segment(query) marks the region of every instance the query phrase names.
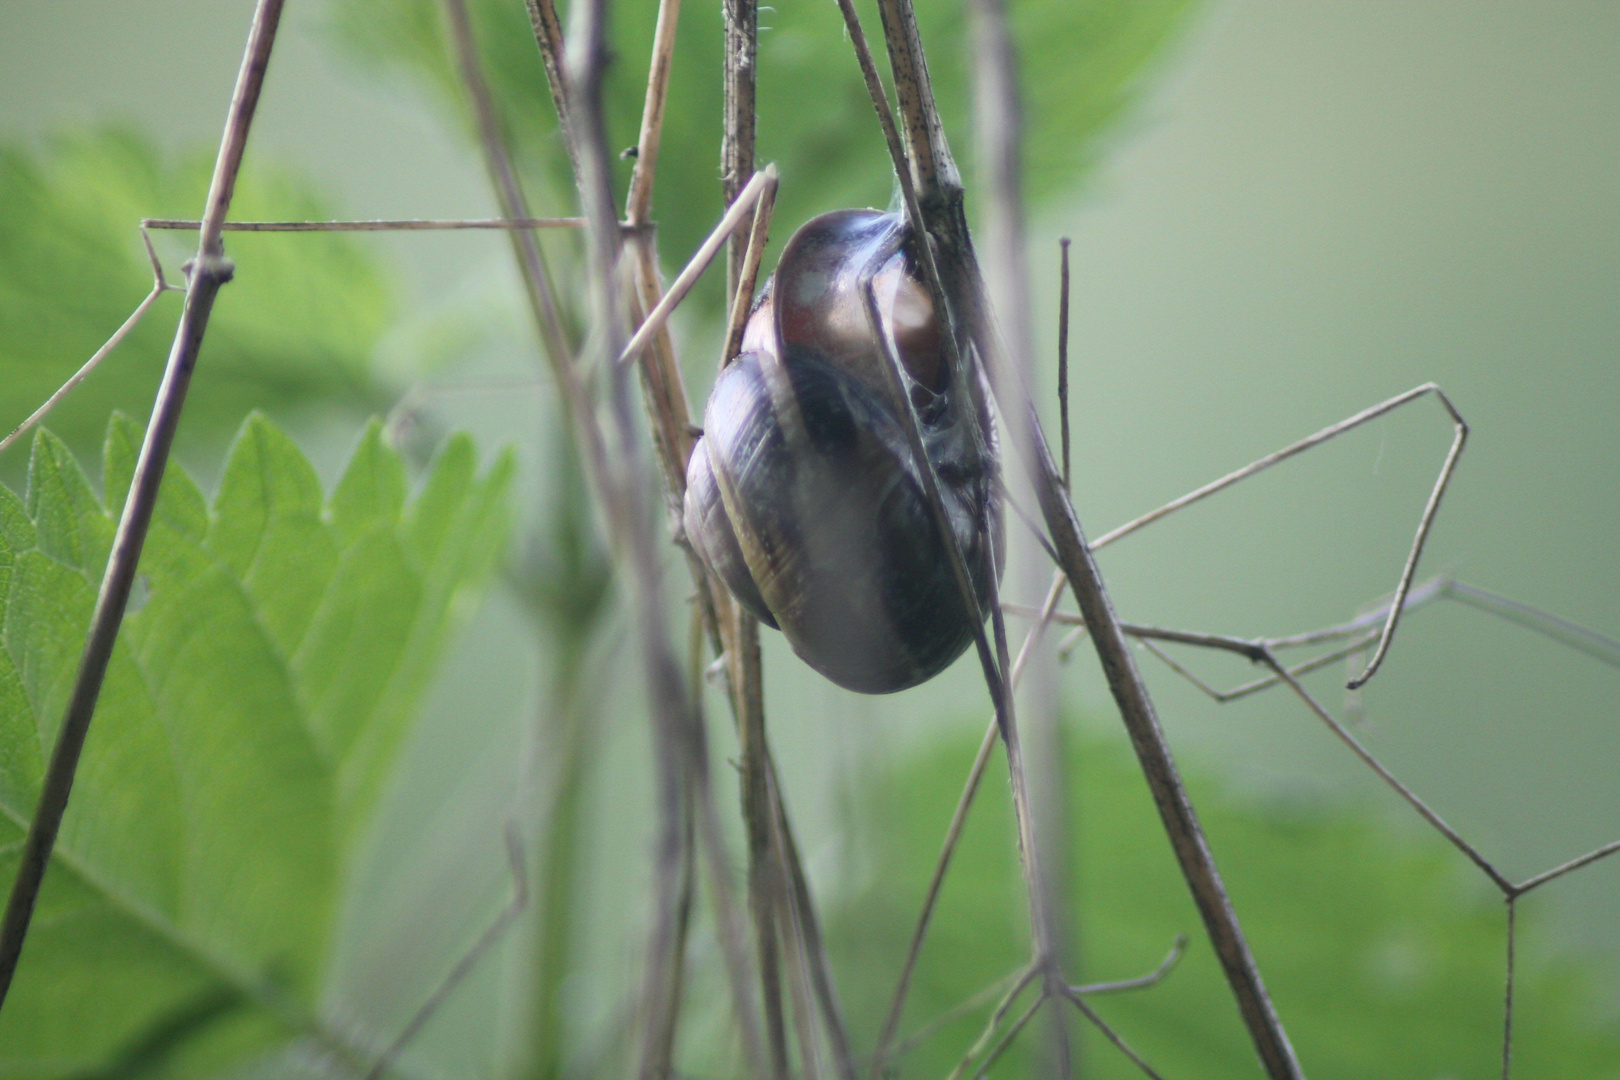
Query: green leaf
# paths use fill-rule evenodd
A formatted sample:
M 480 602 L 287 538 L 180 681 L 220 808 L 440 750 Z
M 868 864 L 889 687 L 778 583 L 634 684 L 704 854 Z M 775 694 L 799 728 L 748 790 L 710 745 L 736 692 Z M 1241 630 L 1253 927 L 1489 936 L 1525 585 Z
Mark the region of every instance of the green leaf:
M 1500 1069 L 1505 918 L 1500 897 L 1445 841 L 1429 834 L 1391 831 L 1365 806 L 1257 805 L 1192 776 L 1194 800 L 1272 997 L 1308 1075 L 1319 1078 L 1490 1076 Z M 1153 971 L 1179 932 L 1189 935 L 1188 952 L 1167 979 L 1150 989 L 1092 999 L 1093 1006 L 1156 1070 L 1169 1077 L 1261 1076 L 1259 1064 L 1175 863 L 1136 763 L 1122 743 L 1089 738 L 1073 748 L 1070 761 L 1077 982 L 1125 979 Z M 857 826 L 865 843 L 863 885 L 828 911 L 830 946 L 858 1045 L 871 1045 L 887 1008 L 934 860 L 977 745 L 960 741 L 911 758 L 873 780 Z M 913 984 L 900 1038 L 1028 962 L 1026 909 L 1002 756 L 992 762 L 961 839 Z M 1604 1017 L 1600 984 L 1583 957 L 1550 954 L 1537 921 L 1539 897 L 1521 902 L 1516 1072 L 1546 1076 L 1613 1076 L 1620 1067 L 1620 1035 Z M 994 1002 L 947 1026 L 896 1063 L 900 1077 L 945 1076 L 978 1035 Z M 1081 1033 L 1086 1076 L 1126 1078 L 1142 1075 L 1071 1010 L 1071 1030 Z M 1032 1024 L 991 1076 L 1032 1076 L 1042 1027 Z
M 58 135 L 42 154 L 0 144 L 0 260 L 0 428 L 7 431 L 30 414 L 109 338 L 152 287 L 153 277 L 137 226 L 144 217 L 197 218 L 203 206 L 213 154 L 166 157 L 147 139 L 118 129 Z M 390 394 L 375 362 L 378 343 L 394 312 L 393 285 L 362 240 L 332 233 L 293 235 L 232 233 L 226 242 L 237 272 L 216 303 L 190 395 L 180 443 L 212 458 L 253 407 L 283 413 L 323 402 L 370 412 Z M 80 452 L 92 445 L 115 408 L 146 416 L 153 399 L 182 305 L 179 292 L 162 296 L 137 329 L 51 414 L 51 427 Z M 303 182 L 285 171 L 249 161 L 232 203 L 232 218 L 300 219 L 331 216 Z M 154 232 L 170 283 L 181 284 L 180 265 L 196 248 L 194 232 Z
M 180 469 L 167 472 L 142 560 L 147 598 L 125 619 L 21 967 L 0 1022 L 0 1076 L 66 1076 L 164 1061 L 167 1075 L 201 1075 L 301 1034 L 328 1039 L 316 1010 L 339 898 L 399 746 L 448 637 L 475 601 L 505 537 L 512 459 L 505 455 L 480 478 L 469 440 L 453 439 L 429 473 L 422 496 L 407 505 L 400 457 L 369 429 L 329 503 L 304 455 L 266 419 L 254 415 L 241 427 L 212 506 Z M 71 683 L 114 522 L 60 440 L 43 432 L 36 440 L 26 500 L 0 489 L 0 887 L 7 888 Z M 141 433 L 117 417 L 107 431 L 104 472 L 114 499 L 127 489 Z
M 836 4 L 779 4 L 762 12 L 758 64 L 758 159 L 778 163 L 782 177 L 775 214 L 777 244 L 811 215 L 844 206 L 889 204 L 893 171 Z M 1027 123 L 1026 173 L 1030 194 L 1038 200 L 1071 189 L 1099 155 L 1099 138 L 1119 120 L 1151 66 L 1197 6 L 1192 0 L 1025 0 L 1010 7 L 1020 52 Z M 665 265 L 678 269 L 717 221 L 722 207 L 718 169 L 721 122 L 721 5 L 686 5 L 682 8 L 657 172 L 655 211 Z M 473 0 L 470 7 L 487 75 L 509 135 L 530 167 L 542 205 L 555 212 L 575 212 L 571 178 L 525 7 L 506 0 Z M 435 0 L 336 0 L 331 13 L 335 34 L 351 53 L 375 68 L 416 81 L 472 144 L 473 129 Z M 959 0 L 918 2 L 917 13 L 935 90 L 958 162 L 968 174 L 969 212 L 978 204 L 972 181 L 968 30 Z M 657 0 L 627 0 L 615 5 L 611 30 L 615 56 L 605 88 L 610 146 L 627 148 L 637 141 Z M 865 30 L 881 55 L 881 30 L 875 11 L 862 4 Z M 627 160 L 614 178 L 622 195 L 631 171 Z

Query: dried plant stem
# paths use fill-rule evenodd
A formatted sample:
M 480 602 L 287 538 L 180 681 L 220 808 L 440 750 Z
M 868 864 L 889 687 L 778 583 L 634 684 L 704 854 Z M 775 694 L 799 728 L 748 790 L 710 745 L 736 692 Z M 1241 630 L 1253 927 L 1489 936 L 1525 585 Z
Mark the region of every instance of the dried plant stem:
M 686 778 L 690 776 L 693 743 L 700 739 L 675 656 L 665 637 L 661 578 L 652 523 L 645 511 L 627 370 L 609 363 L 609 400 L 613 448 L 587 401 L 558 318 L 549 276 L 531 231 L 513 231 L 511 235 L 539 329 L 574 432 L 583 445 L 586 471 L 627 564 L 657 749 L 660 840 L 656 848 L 655 903 L 644 998 L 646 1017 L 642 1057 L 643 1076 L 658 1066 L 660 1037 L 674 1021 L 664 1015 L 675 1008 L 680 933 Z M 562 97 L 573 111 L 566 114 L 580 180 L 581 201 L 590 225 L 588 246 L 593 319 L 606 358 L 622 351 L 623 327 L 615 277 L 622 233 L 612 201 L 600 95 L 605 52 L 600 4 L 581 4 L 576 11 L 578 62 L 560 69 L 570 77 Z M 457 60 L 472 101 L 486 159 L 504 218 L 529 217 L 477 57 L 465 0 L 444 0 Z
M 563 33 L 553 0 L 525 0 L 532 28 L 544 66 L 551 98 L 555 106 L 560 130 L 572 166 L 577 188 L 582 182 L 576 137 L 573 131 L 568 82 L 565 72 L 564 51 L 565 45 Z
M 503 936 L 528 904 L 527 873 L 520 842 L 514 827 L 508 826 L 505 835 L 506 849 L 513 886 L 513 897 L 467 951 L 458 959 L 367 1072 L 365 1080 L 381 1080 L 394 1061 L 477 965 Z
M 584 218 L 543 218 L 523 217 L 512 219 L 504 218 L 482 219 L 382 219 L 315 221 L 242 221 L 226 222 L 221 225 L 222 231 L 308 233 L 313 232 L 429 231 L 480 230 L 527 230 L 553 228 L 583 229 L 587 224 Z M 157 230 L 197 230 L 201 223 L 195 220 L 146 218 L 142 222 L 143 228 Z
M 1571 872 L 1620 852 L 1620 841 L 1613 841 L 1588 853 L 1535 876 L 1513 887 L 1511 896 L 1518 897 Z
M 968 813 L 977 793 L 999 732 L 997 718 L 992 716 L 954 811 L 919 914 L 884 1025 L 880 1032 L 873 1057 L 872 1075 L 881 1076 L 900 1022 L 913 973 Z M 1059 571 L 1054 578 L 1041 610 L 1042 616 L 1028 632 L 1012 667 L 1010 683 L 1016 689 L 1029 656 L 1044 632 L 1049 616 L 1055 609 L 1066 583 Z
M 758 276 L 768 238 L 774 205 L 775 185 L 774 167 L 768 167 L 772 174 L 772 183 L 761 191 L 755 209 L 736 292 L 732 298 L 728 317 L 727 332 L 721 352 L 721 368 L 730 363 L 740 350 L 748 318 L 752 310 Z
M 658 758 L 658 814 L 660 837 L 656 852 L 655 909 L 647 962 L 642 1077 L 655 1078 L 678 1003 L 679 880 L 685 799 L 682 785 L 691 772 L 686 762 L 697 728 L 680 671 L 665 635 L 661 575 L 652 520 L 645 511 L 642 484 L 645 479 L 634 421 L 628 370 L 609 361 L 623 350 L 624 328 L 616 278 L 620 249 L 619 225 L 611 187 L 611 168 L 602 95 L 608 52 L 605 36 L 605 3 L 589 0 L 575 6 L 566 71 L 571 122 L 579 168 L 581 205 L 591 223 L 588 246 L 593 323 L 606 367 L 614 443 L 613 474 L 621 515 L 617 531 L 630 571 Z
M 974 1073 L 974 1080 L 981 1080 L 988 1075 L 989 1070 L 1009 1047 L 1047 1000 L 1048 996 L 1043 990 L 1003 1035 Z
M 763 700 L 759 670 L 757 628 L 710 579 L 688 547 L 688 565 L 697 589 L 699 606 L 718 654 L 726 658 L 739 733 L 763 732 Z M 666 329 L 659 329 L 652 337 L 653 347 L 642 351 L 641 371 L 672 519 L 677 522 L 693 438 L 686 397 Z M 766 1068 L 752 1000 L 745 983 L 746 962 L 730 903 L 721 835 L 710 797 L 706 767 L 694 750 L 692 758 L 701 838 L 707 855 L 737 1016 L 752 1076 L 764 1076 Z M 661 18 L 650 77 L 637 169 L 636 202 L 644 211 L 648 206 L 668 67 L 658 59 L 668 51 L 675 20 Z M 560 56 L 560 37 L 546 29 L 557 22 L 549 0 L 530 0 L 536 38 L 552 83 L 553 97 L 565 129 L 573 129 L 573 93 L 561 76 L 569 69 Z M 780 986 L 775 973 L 775 931 L 767 935 L 756 933 L 766 996 L 767 1026 L 771 1034 L 772 1058 L 785 1071 L 785 1035 L 781 1036 Z M 631 237 L 636 256 L 636 294 L 631 305 L 633 318 L 656 309 L 663 296 L 657 280 L 657 260 L 648 229 L 634 229 Z M 761 883 L 768 889 L 768 868 L 762 865 L 760 875 L 750 874 L 752 897 Z M 768 825 L 770 815 L 762 807 L 757 820 Z
M 1426 541 L 1467 439 L 1469 426 L 1438 384 L 1426 383 L 1371 407 L 1232 472 L 1100 537 L 1092 547 L 1097 550 L 1185 507 L 1429 394 L 1435 395 L 1453 423 L 1454 436 L 1422 514 L 1372 659 L 1362 673 L 1348 682 L 1353 691 L 1366 683 L 1382 663 L 1397 627 Z
M 1153 972 L 1135 978 L 1070 987 L 1067 992 L 1075 996 L 1105 995 L 1144 989 L 1156 984 L 1169 975 L 1184 954 L 1187 941 L 1186 935 L 1178 934 L 1165 958 Z
M 1079 990 L 1069 990 L 1066 995 L 1069 1001 L 1125 1056 L 1141 1071 L 1152 1080 L 1162 1080 L 1161 1076 L 1124 1041 L 1083 999 Z
M 725 202 L 730 205 L 754 173 L 755 164 L 758 6 L 757 0 L 722 0 L 725 30 L 723 80 L 723 129 L 721 152 L 721 176 Z M 727 297 L 737 293 L 747 237 L 735 232 L 728 247 L 727 270 Z
M 808 973 L 816 1005 L 822 1016 L 839 1080 L 856 1080 L 856 1071 L 846 1024 L 833 982 L 831 967 L 813 902 L 781 791 L 774 760 L 770 759 L 769 764 L 772 797 L 777 816 L 776 840 L 782 855 L 786 888 L 793 918 L 791 924 L 802 941 L 808 964 Z
M 234 272 L 220 239 L 278 27 L 283 0 L 258 0 L 234 90 L 202 220 L 197 254 L 191 264 L 186 300 L 165 373 L 156 398 L 101 585 L 69 703 L 57 736 L 0 929 L 0 1008 L 4 1002 L 18 964 L 36 900 L 70 796 L 74 776 L 121 623 L 185 397 L 216 296 Z
M 1000 401 L 1015 396 L 1007 386 L 1026 384 L 1035 355 L 1024 225 L 1022 158 L 1023 115 L 1017 87 L 1016 58 L 1004 0 L 976 0 L 970 5 L 975 57 L 975 135 L 980 169 L 987 191 L 984 213 L 987 283 L 1010 348 L 1001 358 L 1022 363 L 1022 371 L 1005 362 L 989 365 L 989 379 Z M 1066 970 L 1071 962 L 1070 919 L 1058 915 L 1070 911 L 1066 896 L 1069 816 L 1064 732 L 1058 717 L 1055 661 L 1046 651 L 1036 653 L 1023 711 L 1031 744 L 1025 803 L 1031 820 L 1028 835 L 1031 888 L 1040 891 L 1031 901 L 1032 928 L 1040 955 L 1046 959 L 1046 996 L 1060 994 L 1066 985 Z M 1050 1010 L 1048 1054 L 1059 1076 L 1070 1075 L 1072 1052 L 1063 1009 Z M 1011 445 L 1027 460 L 1039 431 L 1029 422 L 1034 412 L 1002 410 Z M 1023 576 L 1019 591 L 1033 594 L 1040 586 L 1041 562 L 1033 550 L 1017 563 Z M 1022 768 L 1014 761 L 1015 745 L 1009 740 L 1008 751 L 1016 788 Z M 999 639 L 1005 640 L 1000 608 L 992 613 Z M 977 330 L 989 333 L 988 320 L 980 320 Z M 1037 529 L 1032 531 L 1052 553 Z
M 683 300 L 724 244 L 734 237 L 736 229 L 767 191 L 773 194 L 778 179 L 774 166 L 768 165 L 763 171 L 754 174 L 728 208 L 717 227 L 703 243 L 666 293 L 650 311 L 619 357 L 619 363 L 625 363 L 634 360 L 654 334 L 663 331 L 667 319 L 675 307 Z
M 1060 237 L 1060 290 L 1058 344 L 1058 394 L 1060 414 L 1061 454 L 1062 475 L 1065 491 L 1072 493 L 1070 411 L 1069 404 L 1070 277 L 1070 238 Z
M 1002 416 L 1018 413 L 1034 436 L 1021 446 L 1050 535 L 1085 616 L 1102 665 L 1175 852 L 1267 1073 L 1275 1080 L 1300 1077 L 1299 1067 L 1270 1001 L 1158 723 L 1156 713 L 1115 619 L 1105 588 L 1043 437 L 1027 391 L 1002 379 Z M 978 266 L 963 216 L 961 183 L 950 155 L 928 81 L 915 19 L 908 0 L 881 0 L 879 6 L 907 139 L 907 159 L 898 163 L 904 192 L 908 176 L 915 181 L 915 205 L 928 234 L 941 253 L 938 263 L 949 274 L 940 280 L 952 314 L 968 331 L 981 356 L 994 362 L 1002 349 L 993 332 Z M 887 100 L 873 94 L 881 119 L 887 111 Z M 853 28 L 850 35 L 861 58 L 861 45 Z M 991 362 L 990 370 L 1007 370 L 1007 364 Z
M 735 624 L 728 652 L 734 711 L 738 719 L 741 763 L 741 795 L 749 858 L 748 885 L 751 911 L 755 928 L 755 943 L 759 966 L 772 1080 L 784 1080 L 788 1074 L 786 1030 L 783 1017 L 777 939 L 776 916 L 780 905 L 775 883 L 771 837 L 772 812 L 767 771 L 761 667 L 757 620 L 738 605 L 731 606 Z
M 154 274 L 154 282 L 151 290 L 130 315 L 95 353 L 37 409 L 0 441 L 0 454 L 6 450 L 40 422 L 74 389 L 98 367 L 101 363 L 137 326 L 164 292 L 184 290 L 167 282 L 160 263 L 143 226 L 142 237 Z
M 1502 1052 L 1502 1080 L 1510 1080 L 1511 1075 L 1516 951 L 1516 897 L 1510 894 L 1506 901 L 1506 949 Z

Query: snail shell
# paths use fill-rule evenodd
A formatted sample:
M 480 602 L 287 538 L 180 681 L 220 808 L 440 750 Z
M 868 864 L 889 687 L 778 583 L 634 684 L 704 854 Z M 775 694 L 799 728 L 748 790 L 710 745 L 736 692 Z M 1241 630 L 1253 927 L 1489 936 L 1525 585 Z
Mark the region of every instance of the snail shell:
M 988 415 L 974 416 L 975 396 L 955 384 L 944 351 L 945 331 L 907 251 L 911 238 L 902 218 L 873 211 L 845 210 L 812 219 L 791 238 L 745 329 L 741 353 L 720 373 L 705 409 L 704 432 L 690 460 L 683 524 L 694 549 L 746 609 L 783 633 L 801 658 L 839 685 L 864 693 L 890 693 L 922 683 L 949 665 L 973 641 L 975 622 L 964 601 L 904 427 L 904 402 L 893 397 L 888 355 L 897 355 L 948 519 L 984 613 L 1000 571 L 1002 512 L 994 494 L 997 463 Z M 868 279 L 877 302 L 879 326 L 873 327 L 861 293 Z M 975 439 L 975 421 L 990 435 L 987 451 Z

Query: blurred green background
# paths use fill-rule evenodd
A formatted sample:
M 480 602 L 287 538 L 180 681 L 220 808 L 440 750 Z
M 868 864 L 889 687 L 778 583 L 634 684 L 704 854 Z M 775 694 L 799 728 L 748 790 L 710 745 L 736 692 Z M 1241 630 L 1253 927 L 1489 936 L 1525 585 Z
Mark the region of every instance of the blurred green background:
M 1057 236 L 1073 237 L 1075 501 L 1094 535 L 1284 443 L 1423 381 L 1439 381 L 1474 427 L 1424 563 L 1620 637 L 1620 42 L 1620 9 L 1609 3 L 1374 2 L 1034 3 L 1016 3 L 1032 76 L 1031 268 L 1047 373 L 1055 334 Z M 642 941 L 651 766 L 635 679 L 599 677 L 627 660 L 588 519 L 569 483 L 504 241 L 466 232 L 362 238 L 232 237 L 242 274 L 221 301 L 178 454 L 207 491 L 218 482 L 226 437 L 255 405 L 289 429 L 330 488 L 372 412 L 420 460 L 445 430 L 471 429 L 486 460 L 506 443 L 519 451 L 513 569 L 487 596 L 434 683 L 343 906 L 319 1006 L 374 1032 L 394 1030 L 504 899 L 503 820 L 545 820 L 566 782 L 553 735 L 568 731 L 584 745 L 561 1011 L 561 1066 L 582 1075 L 613 1056 Z M 1501 918 L 1474 878 L 1308 716 L 1280 697 L 1218 707 L 1143 656 L 1167 731 L 1210 797 L 1213 842 L 1311 1075 L 1486 1075 L 1495 1051 Z M 210 0 L 12 0 L 0 5 L 0 140 L 6 144 L 0 284 L 0 428 L 8 429 L 121 320 L 145 289 L 133 224 L 141 215 L 195 216 L 251 5 Z M 1618 672 L 1474 612 L 1440 606 L 1416 613 L 1361 703 L 1358 736 L 1515 879 L 1620 836 Z M 1438 408 L 1425 401 L 1107 551 L 1101 558 L 1119 610 L 1132 621 L 1247 635 L 1290 633 L 1341 620 L 1390 589 L 1450 434 Z M 900 698 L 859 699 L 817 679 L 772 635 L 766 644 L 768 708 L 787 790 L 861 1038 L 867 1040 L 986 704 L 971 660 Z M 236 216 L 487 217 L 494 204 L 437 49 L 435 4 L 400 0 L 293 0 L 267 85 Z M 1075 770 L 1082 975 L 1103 980 L 1147 970 L 1181 929 L 1194 935 L 1185 970 L 1110 1014 L 1174 1075 L 1252 1075 L 1252 1061 L 1128 768 L 1105 687 L 1083 647 L 1064 670 L 1065 704 L 1084 733 Z M 814 211 L 889 198 L 881 153 L 830 3 L 764 13 L 761 153 L 784 166 L 777 242 Z M 1616 1075 L 1620 998 L 1620 859 L 1559 882 L 1527 902 L 1524 1075 Z M 989 790 L 941 925 L 913 1022 L 1012 968 L 1023 934 L 1001 788 Z M 534 1008 L 527 973 L 543 943 L 524 930 L 478 970 L 413 1047 L 405 1064 L 425 1076 L 517 1075 Z M 687 6 L 667 163 L 656 203 L 666 264 L 676 265 L 717 213 L 717 6 Z M 481 4 L 483 41 L 539 207 L 566 210 L 520 3 Z M 50 424 L 90 461 L 112 407 L 144 416 L 177 297 Z M 622 7 L 614 138 L 628 146 L 651 19 L 642 3 Z M 947 104 L 964 101 L 960 10 L 929 2 L 923 27 Z M 699 929 L 692 1055 L 725 1029 L 711 938 Z M 695 399 L 713 370 L 713 291 L 677 320 Z M 936 1075 L 972 1033 L 960 1027 L 906 1063 L 904 1075 Z M 720 793 L 731 808 L 725 710 L 710 693 Z M 1249 677 L 1246 665 L 1193 655 L 1195 669 L 1226 686 Z M 1311 683 L 1331 706 L 1344 704 L 1337 667 Z M 20 488 L 27 450 L 0 459 L 0 478 Z M 826 82 L 824 108 L 808 109 L 793 91 Z M 952 145 L 970 160 L 970 131 L 958 124 Z M 186 244 L 161 247 L 173 277 Z M 928 793 L 895 809 L 893 791 Z

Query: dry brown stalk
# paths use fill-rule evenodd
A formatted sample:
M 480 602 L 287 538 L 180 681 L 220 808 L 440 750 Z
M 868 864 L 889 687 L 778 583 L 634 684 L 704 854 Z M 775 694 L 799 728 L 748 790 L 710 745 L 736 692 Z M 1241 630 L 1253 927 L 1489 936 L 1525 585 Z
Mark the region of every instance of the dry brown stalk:
M 131 314 L 78 370 L 42 404 L 4 438 L 0 440 L 0 454 L 19 441 L 23 435 L 36 426 L 70 393 L 101 364 L 142 320 L 163 293 L 170 291 L 185 291 L 183 287 L 168 284 L 144 223 L 140 233 L 155 277 L 153 287 Z
M 1299 1077 L 1300 1069 L 1272 1006 L 1159 725 L 1153 706 L 1127 647 L 1058 470 L 1047 449 L 1033 405 L 1019 379 L 1002 377 L 996 380 L 1003 418 L 1016 415 L 1032 436 L 1021 444 L 1047 527 L 1085 615 L 1105 673 L 1172 844 L 1260 1056 L 1272 1080 Z M 919 246 L 932 291 L 944 296 L 956 330 L 970 341 L 991 372 L 1009 372 L 993 322 L 962 207 L 962 188 L 934 102 L 914 16 L 908 0 L 883 0 L 879 3 L 905 135 L 904 156 L 896 152 L 895 128 L 851 6 L 844 0 L 840 5 L 895 163 L 907 209 L 915 227 L 934 241 Z
M 234 270 L 221 241 L 221 229 L 231 203 L 243 155 L 277 33 L 284 0 L 260 0 L 255 9 L 206 200 L 196 257 L 190 264 L 185 305 L 131 481 L 89 627 L 69 703 L 53 749 L 0 928 L 0 1008 L 4 1003 L 19 961 L 38 894 L 70 796 L 75 773 L 122 620 L 197 357 L 219 289 L 231 280 Z
M 222 231 L 306 233 L 311 232 L 434 231 L 475 230 L 518 230 L 560 228 L 582 229 L 587 225 L 584 218 L 539 218 L 526 217 L 514 219 L 499 218 L 479 219 L 382 219 L 307 221 L 236 221 L 222 223 Z M 143 229 L 186 231 L 199 229 L 201 223 L 195 220 L 145 218 L 142 222 Z

